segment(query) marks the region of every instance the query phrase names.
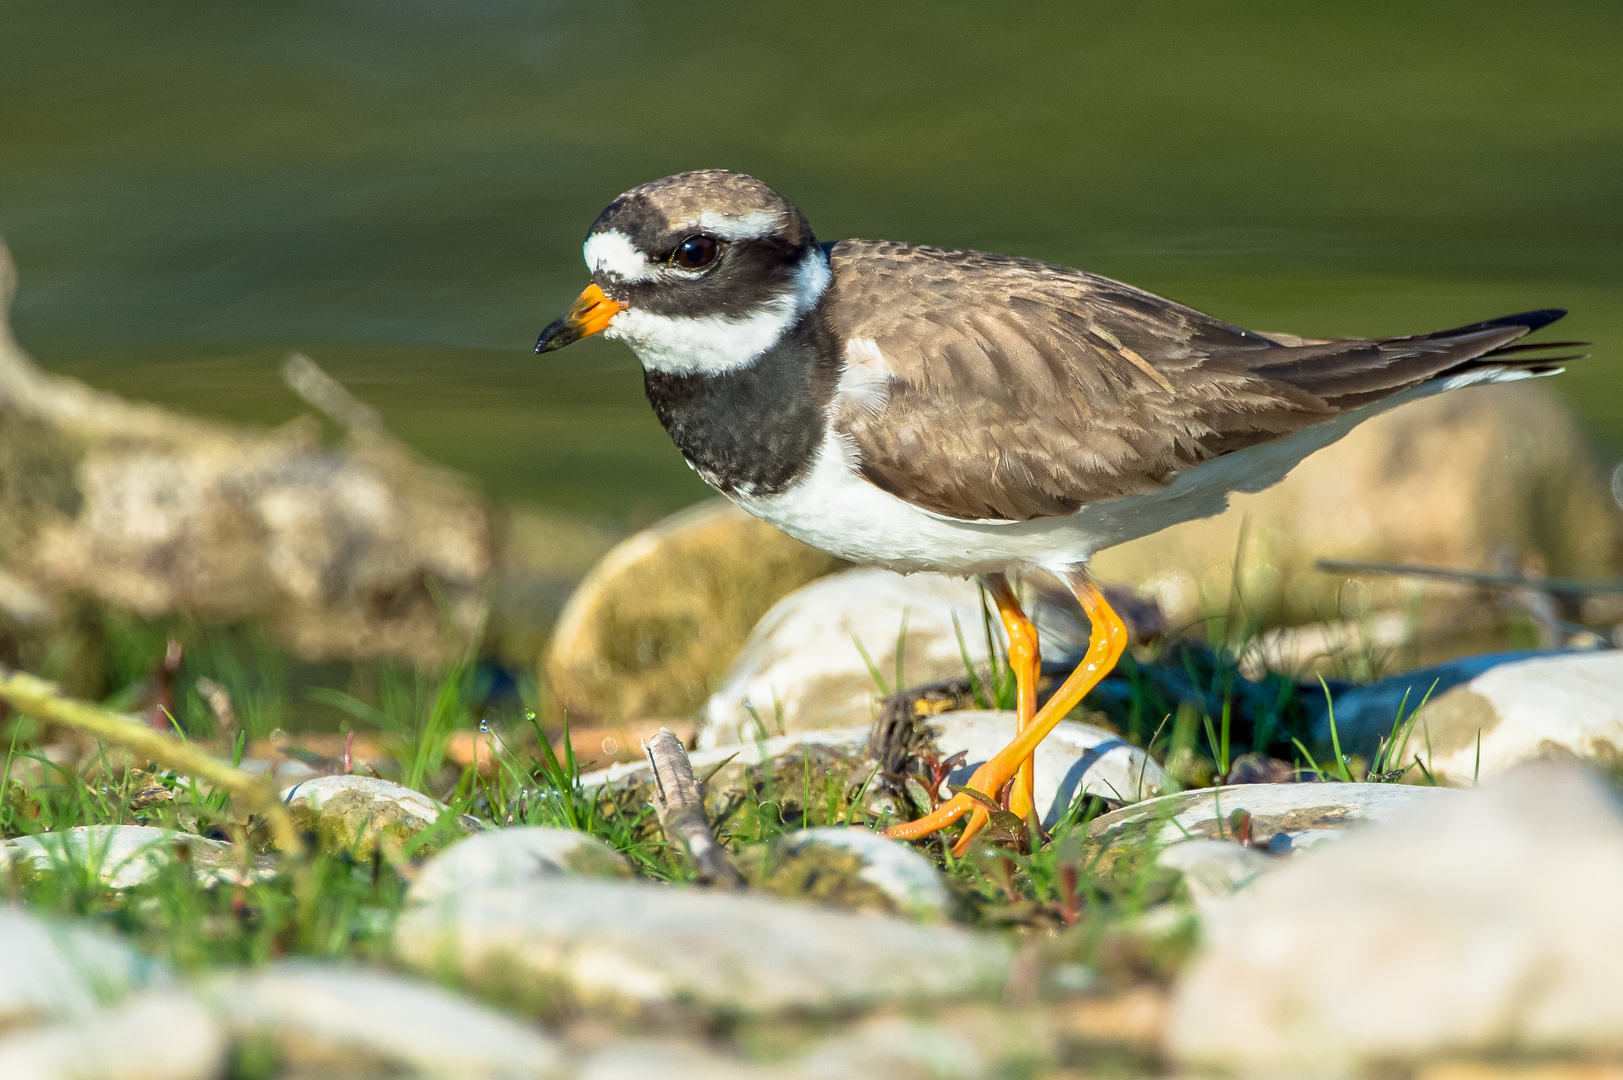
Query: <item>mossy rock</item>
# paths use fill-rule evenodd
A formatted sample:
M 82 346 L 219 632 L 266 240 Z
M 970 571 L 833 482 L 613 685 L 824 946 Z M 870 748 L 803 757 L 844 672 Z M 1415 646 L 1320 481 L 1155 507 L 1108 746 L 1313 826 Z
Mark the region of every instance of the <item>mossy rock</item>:
M 314 835 L 323 852 L 364 854 L 380 848 L 390 858 L 438 851 L 463 836 L 484 830 L 481 822 L 467 815 L 458 815 L 454 821 L 443 825 L 439 819 L 449 810 L 444 804 L 409 788 L 380 779 L 349 775 L 320 776 L 284 790 L 283 799 L 296 828 Z M 436 835 L 419 843 L 417 838 L 433 828 Z
M 897 906 L 881 888 L 862 878 L 865 862 L 858 853 L 818 847 L 803 851 L 786 852 L 765 844 L 745 846 L 736 859 L 750 887 L 788 899 L 804 900 L 824 906 L 889 913 L 897 912 Z
M 489 886 L 513 886 L 552 876 L 574 876 L 603 879 L 625 879 L 633 875 L 625 856 L 598 837 L 575 830 L 534 826 L 516 826 L 490 829 L 455 844 L 422 867 L 408 894 L 408 904 L 415 905 L 450 902 L 457 892 Z
M 678 513 L 618 544 L 593 568 L 562 611 L 543 668 L 556 705 L 577 722 L 608 723 L 692 715 L 703 703 L 762 615 L 781 597 L 845 564 L 790 537 L 719 498 Z
M 1239 785 L 1191 790 L 1140 802 L 1101 816 L 1090 823 L 1085 844 L 1087 862 L 1101 873 L 1112 873 L 1119 861 L 1191 839 L 1235 839 L 1235 811 L 1249 814 L 1251 839 L 1256 844 L 1272 844 L 1271 849 L 1283 854 L 1362 823 L 1384 820 L 1430 800 L 1458 794 L 1447 789 L 1371 783 L 1304 783 Z
M 239 865 L 237 854 L 230 844 L 175 830 L 147 826 L 89 825 L 17 838 L 0 845 L 0 868 L 29 868 L 34 872 L 61 870 L 92 874 L 108 889 L 127 889 L 153 880 L 165 867 L 183 860 L 189 863 L 199 882 L 242 884 L 269 877 L 274 871 L 274 859 L 261 855 Z
M 929 921 L 942 920 L 951 915 L 955 902 L 941 873 L 928 858 L 899 841 L 887 839 L 862 827 L 818 827 L 785 834 L 772 844 L 747 849 L 756 872 L 748 875 L 756 886 L 779 895 L 852 909 L 876 911 Z
M 690 760 L 702 787 L 706 811 L 723 842 L 774 836 L 787 829 L 867 823 L 892 816 L 897 810 L 895 800 L 872 782 L 877 765 L 866 754 L 866 728 L 775 738 L 764 742 L 695 753 Z M 582 778 L 588 789 L 601 788 L 628 820 L 654 803 L 654 777 L 646 763 L 626 763 Z M 660 836 L 657 820 L 650 814 L 644 818 L 641 838 L 652 839 Z

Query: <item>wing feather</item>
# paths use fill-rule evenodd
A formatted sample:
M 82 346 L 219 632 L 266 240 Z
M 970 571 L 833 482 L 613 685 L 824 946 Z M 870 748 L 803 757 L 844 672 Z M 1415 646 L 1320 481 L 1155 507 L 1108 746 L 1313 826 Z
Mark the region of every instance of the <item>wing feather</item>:
M 1325 340 L 1253 333 L 1111 279 L 1023 259 L 871 241 L 843 241 L 831 246 L 832 281 L 825 311 L 840 339 L 873 341 L 874 348 L 847 350 L 846 364 L 865 367 L 858 382 L 886 388 L 880 408 L 874 395 L 835 399 L 833 426 L 855 446 L 865 479 L 938 515 L 964 519 L 1016 521 L 1069 514 L 1088 503 L 1152 490 L 1203 461 L 1300 430 L 1483 357 L 1483 362 L 1536 364 L 1495 351 L 1557 315 L 1541 312 L 1420 337 L 1371 340 Z

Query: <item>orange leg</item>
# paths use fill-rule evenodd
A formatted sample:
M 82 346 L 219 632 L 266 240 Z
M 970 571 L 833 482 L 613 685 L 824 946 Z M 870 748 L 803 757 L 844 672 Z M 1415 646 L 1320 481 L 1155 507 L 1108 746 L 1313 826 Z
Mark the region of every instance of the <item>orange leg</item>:
M 1127 628 L 1084 572 L 1076 571 L 1068 580 L 1092 626 L 1088 654 L 1023 732 L 973 773 L 968 786 L 994 797 L 1014 777 L 1042 740 L 1115 666 L 1127 644 Z M 989 815 L 981 805 L 965 795 L 959 795 L 920 820 L 890 827 L 883 835 L 909 840 L 929 835 L 973 811 L 968 827 L 953 849 L 955 855 L 963 855 L 976 834 L 988 823 Z
M 1016 678 L 1017 734 L 1025 732 L 1035 720 L 1037 685 L 1040 667 L 1040 654 L 1037 630 L 1022 608 L 1005 575 L 999 573 L 985 576 L 984 581 L 997 607 L 1008 641 L 1008 663 Z M 1009 808 L 1017 816 L 1026 821 L 1034 804 L 1034 759 L 1029 757 L 1022 762 L 1010 795 Z M 995 798 L 997 792 L 987 792 Z

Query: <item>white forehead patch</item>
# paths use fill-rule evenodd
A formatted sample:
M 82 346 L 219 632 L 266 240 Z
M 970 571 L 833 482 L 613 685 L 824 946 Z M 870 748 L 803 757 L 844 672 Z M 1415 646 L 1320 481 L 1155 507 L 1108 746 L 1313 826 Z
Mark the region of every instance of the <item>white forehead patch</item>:
M 656 275 L 661 268 L 650 262 L 625 234 L 615 230 L 607 230 L 589 237 L 582 248 L 585 260 L 592 272 L 612 275 L 628 281 L 648 278 Z
M 761 210 L 738 216 L 730 216 L 712 211 L 702 212 L 697 219 L 690 223 L 690 227 L 721 239 L 737 241 L 764 237 L 776 231 L 780 216 L 777 212 Z
M 646 369 L 676 374 L 718 374 L 744 367 L 771 348 L 815 305 L 829 284 L 830 272 L 825 253 L 815 248 L 808 252 L 798 267 L 793 285 L 746 317 L 732 318 L 721 316 L 687 317 L 661 315 L 630 308 L 620 311 L 612 319 L 603 336 L 628 342 Z

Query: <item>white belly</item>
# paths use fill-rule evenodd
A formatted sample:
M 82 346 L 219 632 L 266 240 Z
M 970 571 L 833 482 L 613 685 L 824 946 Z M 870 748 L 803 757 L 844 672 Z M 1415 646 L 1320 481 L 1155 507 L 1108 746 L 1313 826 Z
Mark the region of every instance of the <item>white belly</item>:
M 1436 380 L 1280 439 L 1219 457 L 1180 474 L 1160 490 L 1087 505 L 1073 515 L 1022 522 L 977 522 L 946 518 L 916 507 L 867 482 L 854 468 L 849 449 L 838 435 L 830 433 L 810 474 L 786 491 L 767 497 L 735 496 L 740 506 L 799 540 L 848 560 L 905 572 L 925 570 L 959 574 L 1036 569 L 1061 571 L 1083 565 L 1098 551 L 1160 531 L 1174 524 L 1222 513 L 1232 492 L 1257 492 L 1279 481 L 1306 456 L 1342 437 L 1362 420 L 1408 401 L 1472 383 L 1510 381 L 1529 377 L 1527 370 L 1482 368 L 1453 378 Z
M 1019 567 L 1056 567 L 1081 563 L 1102 546 L 1077 527 L 1076 517 L 1016 523 L 978 523 L 945 518 L 916 507 L 871 484 L 852 468 L 840 439 L 830 435 L 808 477 L 776 496 L 734 496 L 741 507 L 801 541 L 849 560 L 905 572 L 928 570 L 959 574 L 992 572 Z

